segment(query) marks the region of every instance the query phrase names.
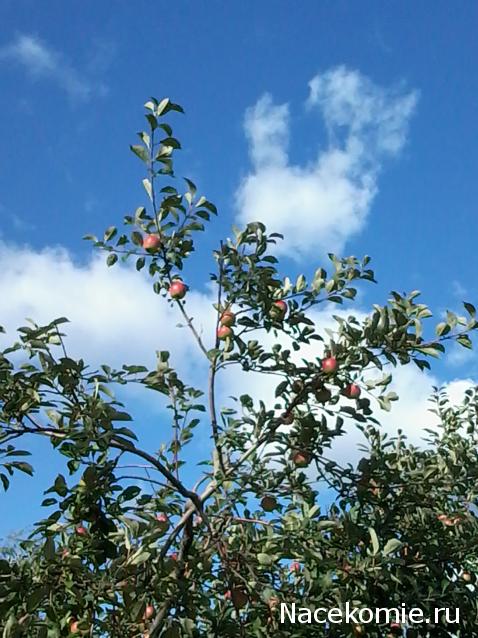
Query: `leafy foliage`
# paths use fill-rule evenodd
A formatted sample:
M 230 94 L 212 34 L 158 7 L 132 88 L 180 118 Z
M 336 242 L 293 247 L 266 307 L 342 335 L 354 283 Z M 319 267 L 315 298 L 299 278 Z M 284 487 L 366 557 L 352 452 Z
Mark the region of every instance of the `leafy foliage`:
M 362 635 L 478 636 L 475 580 L 477 571 L 478 393 L 470 388 L 462 405 L 454 406 L 438 388 L 431 400 L 438 427 L 429 433 L 428 445 L 414 448 L 403 436 L 388 437 L 379 419 L 399 398 L 390 388 L 394 367 L 414 364 L 423 370 L 453 341 L 470 348 L 470 336 L 477 326 L 475 307 L 466 302 L 463 317 L 451 313 L 435 327 L 429 325 L 432 314 L 415 290 L 409 294 L 391 293 L 389 301 L 360 319 L 343 311 L 334 316 L 334 330 L 317 325 L 316 307 L 350 306 L 361 284 L 375 281 L 369 259 L 329 257 L 330 265 L 292 280 L 280 272 L 273 246 L 282 238 L 257 222 L 238 229 L 214 251 L 216 299 L 211 306 L 219 331 L 208 343 L 188 313 L 186 287 L 176 296 L 169 294 L 194 250 L 196 237 L 218 212 L 189 179 L 181 193 L 174 177 L 174 155 L 182 147 L 165 116 L 183 109 L 169 100 L 151 100 L 145 104 L 147 127 L 131 150 L 145 165 L 144 187 L 150 203 L 124 218 L 124 232 L 111 225 L 100 239 L 90 236 L 94 246 L 106 253 L 108 267 L 133 257 L 137 270 L 147 271 L 154 291 L 176 306 L 210 371 L 205 387 L 190 386 L 171 366 L 169 351 L 159 351 L 155 370 L 137 364 L 95 369 L 68 356 L 62 319 L 20 328 L 18 341 L 0 353 L 0 478 L 6 490 L 15 472 L 34 472 L 19 442 L 30 436 L 44 436 L 65 460 L 65 473 L 55 477 L 42 503 L 50 512 L 35 525 L 34 533 L 0 559 L 0 625 L 4 637 L 60 638 L 77 634 L 99 638 L 207 636 L 266 637 L 324 635 L 335 637 Z M 283 602 L 332 608 L 347 601 L 367 607 L 461 607 L 460 626 L 425 625 L 420 629 L 349 625 L 312 626 L 280 624 L 278 607 Z M 168 443 L 153 451 L 140 447 L 132 418 L 115 396 L 115 388 L 136 383 L 151 390 L 170 415 Z M 228 367 L 275 379 L 275 397 L 270 403 L 242 393 L 220 409 L 217 405 L 216 386 L 218 375 Z M 182 481 L 185 447 L 194 442 L 197 427 L 211 431 L 211 458 L 202 460 L 203 476 L 195 487 Z M 337 440 L 358 427 L 366 444 L 359 464 L 340 465 L 330 452 Z

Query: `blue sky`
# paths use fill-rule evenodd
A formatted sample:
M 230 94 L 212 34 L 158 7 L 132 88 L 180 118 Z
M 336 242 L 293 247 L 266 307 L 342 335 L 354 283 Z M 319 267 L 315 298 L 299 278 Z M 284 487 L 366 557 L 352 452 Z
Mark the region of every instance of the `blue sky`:
M 175 317 L 153 314 L 137 326 L 136 337 L 125 343 L 124 330 L 136 322 L 135 304 L 143 310 L 148 298 L 145 286 L 130 275 L 105 274 L 80 237 L 89 232 L 98 233 L 143 202 L 140 166 L 127 148 L 142 125 L 142 104 L 151 95 L 168 96 L 185 106 L 186 117 L 175 117 L 175 131 L 184 143 L 177 173 L 191 177 L 220 210 L 220 218 L 206 238 L 188 282 L 197 292 L 191 303 L 200 316 L 208 294 L 206 248 L 211 248 L 235 221 L 261 215 L 271 228 L 290 231 L 290 242 L 283 248 L 284 270 L 312 270 L 331 244 L 345 254 L 371 254 L 380 284 L 360 298 L 361 305 L 384 301 L 388 289 L 421 289 L 437 315 L 446 307 L 457 308 L 461 300 L 477 301 L 476 271 L 478 130 L 478 77 L 476 73 L 478 6 L 473 4 L 390 2 L 214 2 L 82 2 L 5 0 L 0 7 L 0 93 L 2 97 L 0 177 L 0 322 L 12 328 L 26 316 L 42 319 L 62 314 L 72 317 L 72 348 L 115 361 L 137 359 L 165 345 L 160 342 Z M 26 478 L 3 500 L 11 515 L 0 521 L 0 533 L 26 525 L 37 513 L 25 509 L 25 498 L 32 486 Z M 439 364 L 436 373 L 440 382 L 477 377 L 476 360 L 455 354 L 449 364 Z M 180 365 L 186 370 L 197 365 L 178 339 Z M 143 420 L 153 419 L 137 396 L 133 401 Z M 111 327 L 111 321 L 121 313 L 124 324 Z M 150 322 L 164 322 L 158 331 Z

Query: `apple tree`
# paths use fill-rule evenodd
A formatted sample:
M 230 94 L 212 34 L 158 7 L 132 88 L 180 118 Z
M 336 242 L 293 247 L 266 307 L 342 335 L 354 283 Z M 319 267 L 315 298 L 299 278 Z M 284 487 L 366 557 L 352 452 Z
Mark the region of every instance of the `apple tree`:
M 354 314 L 352 308 L 358 288 L 375 282 L 368 258 L 329 256 L 329 262 L 293 279 L 285 275 L 274 252 L 281 237 L 258 222 L 234 230 L 212 253 L 212 285 L 207 330 L 190 314 L 188 299 L 196 243 L 218 212 L 189 179 L 177 180 L 173 161 L 181 147 L 169 120 L 183 109 L 167 99 L 146 102 L 146 129 L 131 149 L 144 166 L 145 205 L 124 218 L 122 227 L 110 226 L 101 238 L 88 237 L 105 255 L 108 268 L 126 262 L 151 281 L 151 303 L 172 304 L 208 374 L 182 378 L 174 366 L 174 356 L 157 335 L 157 361 L 153 370 L 139 362 L 94 368 L 69 354 L 64 318 L 20 327 L 16 338 L 0 352 L 0 479 L 5 491 L 18 472 L 34 474 L 26 449 L 29 437 L 44 437 L 64 462 L 64 472 L 52 477 L 43 502 L 45 517 L 34 525 L 33 533 L 2 554 L 0 562 L 0 626 L 3 637 L 61 638 L 75 635 L 96 638 L 257 637 L 444 636 L 478 637 L 476 578 L 478 571 L 478 521 L 476 515 L 478 483 L 478 393 L 472 387 L 458 406 L 438 387 L 429 402 L 436 423 L 421 446 L 412 445 L 401 431 L 391 436 L 382 421 L 399 399 L 392 388 L 395 371 L 406 365 L 424 374 L 433 359 L 444 355 L 447 343 L 471 348 L 471 334 L 478 325 L 473 305 L 465 303 L 462 315 L 450 312 L 436 326 L 418 291 L 391 294 L 386 303 Z M 333 608 L 348 602 L 357 607 L 460 608 L 459 622 L 451 625 L 445 617 L 422 625 L 359 622 L 319 624 L 281 622 L 281 604 Z M 159 438 L 151 447 L 141 443 L 134 420 L 118 397 L 130 385 L 142 387 L 164 412 Z M 235 375 L 234 397 L 227 397 L 219 384 L 224 374 Z M 253 377 L 258 390 L 253 394 L 241 391 L 241 382 Z M 360 437 L 362 457 L 355 462 L 352 451 Z M 210 446 L 196 443 L 208 433 Z

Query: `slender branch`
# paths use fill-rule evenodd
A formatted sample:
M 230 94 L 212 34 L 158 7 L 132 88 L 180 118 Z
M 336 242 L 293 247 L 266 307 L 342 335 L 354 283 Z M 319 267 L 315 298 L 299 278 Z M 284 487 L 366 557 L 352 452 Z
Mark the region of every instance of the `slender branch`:
M 155 457 L 144 451 L 137 448 L 133 445 L 130 446 L 114 439 L 113 438 L 110 442 L 111 447 L 134 454 L 142 458 L 147 461 L 152 465 L 163 475 L 180 494 L 186 498 L 191 500 L 194 505 L 193 510 L 197 510 L 202 514 L 202 506 L 198 499 L 197 494 L 189 490 L 175 477 L 173 473 L 169 470 L 159 461 Z
M 152 484 L 157 485 L 161 487 L 166 488 L 171 487 L 166 484 L 156 480 L 149 477 L 145 477 L 133 475 L 122 475 L 117 477 L 119 481 L 120 480 L 138 480 L 148 482 Z
M 215 447 L 214 461 L 214 471 L 216 475 L 219 467 L 224 475 L 226 471 L 226 464 L 221 446 L 219 440 L 220 436 L 219 432 L 215 399 L 215 382 L 217 370 L 217 354 L 215 354 L 211 362 L 209 372 L 208 388 L 209 408 L 211 420 L 212 433 Z M 218 289 L 217 298 L 217 310 L 215 332 L 215 343 L 214 347 L 216 350 L 219 346 L 218 330 L 221 317 L 222 289 L 223 269 L 223 258 L 222 260 L 223 245 L 221 241 L 221 257 L 219 257 Z
M 208 351 L 204 344 L 191 319 L 187 313 L 181 300 L 177 299 L 176 302 L 184 319 L 194 336 L 197 342 L 199 347 L 205 356 L 208 358 Z
M 153 456 L 146 452 L 137 448 L 132 444 L 129 445 L 114 439 L 110 439 L 110 446 L 123 452 L 133 454 L 145 460 L 164 476 L 179 493 L 191 502 L 193 511 L 197 510 L 203 518 L 202 504 L 197 494 L 187 489 L 182 482 L 177 479 L 172 472 Z M 63 439 L 72 434 L 61 430 L 55 430 L 38 425 L 29 415 L 25 415 L 35 427 L 29 427 L 23 424 L 21 434 L 29 433 L 38 434 L 50 437 Z
M 116 467 L 119 469 L 155 469 L 153 465 L 147 464 L 125 464 L 123 465 L 117 465 Z
M 266 526 L 272 526 L 272 523 L 258 519 L 246 518 L 238 517 L 234 517 L 232 520 L 235 522 L 243 523 L 247 523 L 258 524 Z
M 173 412 L 173 447 L 174 445 L 173 455 L 175 470 L 176 477 L 179 481 L 179 459 L 178 455 L 179 451 L 179 444 L 180 426 L 178 416 L 177 404 L 177 400 L 174 386 L 171 383 L 169 386 L 169 396 L 171 401 L 171 405 Z
M 190 519 L 186 525 L 185 533 L 182 540 L 180 550 L 178 555 L 177 564 L 175 571 L 176 575 L 176 581 L 180 582 L 184 580 L 185 564 L 190 549 L 192 545 L 194 532 L 192 522 Z M 165 600 L 149 629 L 149 634 L 150 638 L 157 636 L 168 613 L 175 600 L 176 595 L 171 595 Z

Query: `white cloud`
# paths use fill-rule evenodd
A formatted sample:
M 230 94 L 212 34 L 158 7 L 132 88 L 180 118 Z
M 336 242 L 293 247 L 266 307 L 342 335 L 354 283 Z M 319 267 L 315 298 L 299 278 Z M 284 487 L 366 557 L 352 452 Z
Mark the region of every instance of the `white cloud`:
M 465 288 L 461 282 L 457 280 L 454 280 L 450 283 L 452 283 L 452 291 L 454 296 L 462 300 L 467 297 L 468 293 L 467 289 Z
M 12 61 L 23 67 L 31 79 L 35 80 L 44 79 L 49 79 L 57 84 L 72 98 L 78 100 L 87 100 L 94 94 L 103 95 L 106 90 L 105 86 L 91 81 L 70 64 L 62 54 L 52 48 L 35 36 L 20 33 L 13 41 L 0 49 L 0 62 L 8 62 Z
M 255 105 L 246 111 L 244 127 L 249 142 L 253 171 L 242 180 L 236 194 L 238 218 L 241 223 L 258 220 L 262 221 L 272 230 L 285 234 L 285 241 L 279 245 L 279 250 L 297 259 L 321 252 L 341 252 L 347 240 L 362 229 L 378 189 L 377 179 L 385 159 L 399 155 L 406 141 L 409 121 L 417 103 L 418 95 L 416 91 L 407 92 L 396 88 L 381 88 L 358 72 L 340 66 L 313 78 L 309 84 L 309 96 L 306 103 L 308 111 L 319 111 L 327 130 L 328 146 L 319 149 L 315 160 L 306 164 L 293 164 L 287 155 L 290 135 L 289 104 L 275 105 L 270 95 L 263 96 Z M 310 134 L 319 137 L 316 131 Z
M 469 349 L 463 347 L 458 344 L 453 344 L 449 349 L 446 361 L 448 365 L 455 366 L 462 366 L 466 364 L 470 365 L 476 361 L 476 351 Z
M 271 95 L 266 94 L 259 100 L 254 108 L 247 111 L 245 122 L 245 130 L 251 145 L 251 155 L 254 165 L 259 168 L 275 166 L 276 167 L 283 167 L 287 165 L 287 148 L 289 136 L 289 110 L 288 105 L 277 106 L 273 104 Z
M 68 335 L 67 344 L 73 356 L 81 356 L 87 361 L 117 365 L 124 363 L 142 363 L 154 365 L 156 349 L 175 351 L 175 361 L 185 367 L 197 365 L 192 338 L 188 331 L 176 327 L 182 320 L 177 310 L 161 297 L 153 293 L 150 281 L 132 269 L 122 267 L 106 268 L 103 256 L 97 255 L 84 265 L 75 264 L 69 253 L 64 248 L 48 248 L 38 252 L 25 247 L 4 244 L 0 242 L 0 297 L 3 301 L 0 310 L 0 324 L 7 328 L 9 334 L 1 340 L 11 340 L 13 331 L 29 317 L 39 324 L 46 323 L 59 316 L 65 316 L 72 322 L 64 327 Z M 212 335 L 213 310 L 206 295 L 192 291 L 187 296 L 187 309 L 197 319 L 199 329 Z

